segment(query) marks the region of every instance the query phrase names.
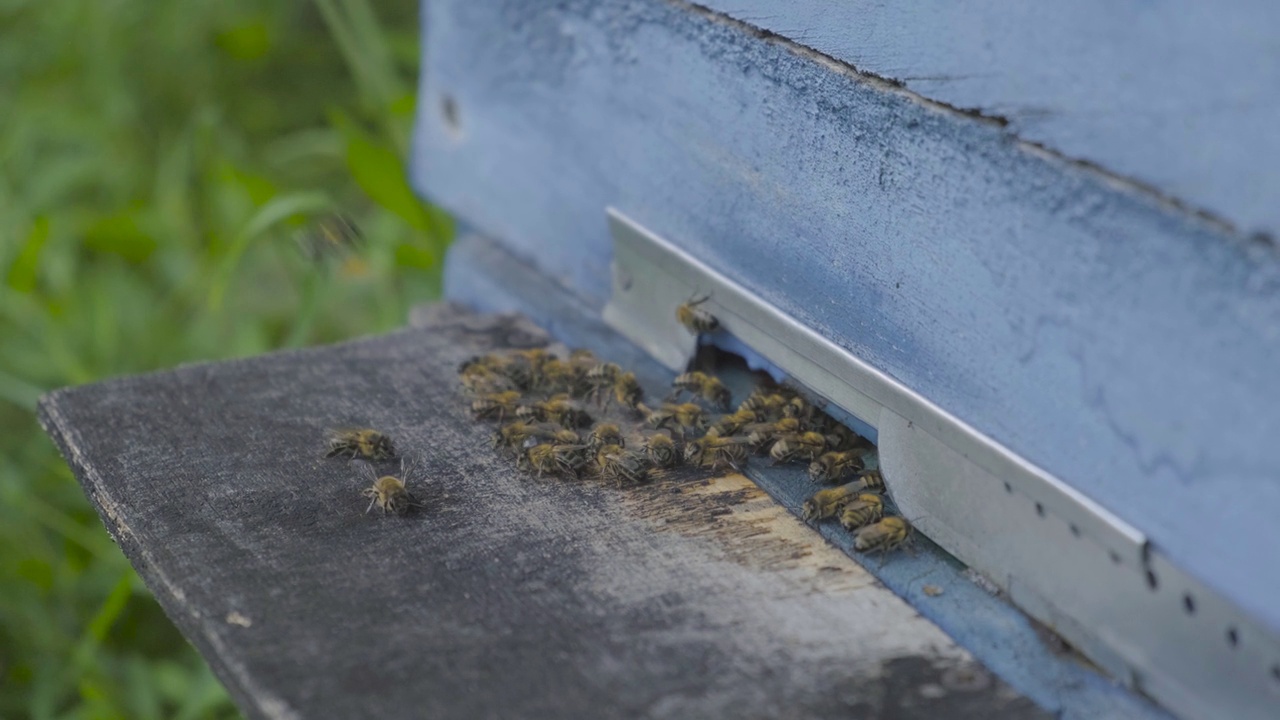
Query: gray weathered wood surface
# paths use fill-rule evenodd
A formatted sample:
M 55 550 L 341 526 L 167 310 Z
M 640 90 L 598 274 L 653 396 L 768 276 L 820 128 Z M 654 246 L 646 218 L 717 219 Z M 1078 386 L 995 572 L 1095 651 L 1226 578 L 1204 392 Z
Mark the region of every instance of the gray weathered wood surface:
M 442 305 L 425 317 L 425 327 L 341 345 L 123 379 L 51 393 L 41 404 L 42 418 L 112 533 L 170 615 L 210 662 L 248 716 L 264 718 L 447 717 L 740 717 L 1017 718 L 1043 714 L 991 676 L 941 632 L 741 475 L 702 480 L 681 475 L 633 490 L 525 477 L 487 447 L 491 427 L 470 421 L 453 372 L 461 359 L 493 348 L 544 344 L 540 331 L 514 318 L 485 318 Z M 367 477 L 358 463 L 322 459 L 325 427 L 366 424 L 389 432 L 412 464 L 411 485 L 426 507 L 404 518 L 364 514 Z

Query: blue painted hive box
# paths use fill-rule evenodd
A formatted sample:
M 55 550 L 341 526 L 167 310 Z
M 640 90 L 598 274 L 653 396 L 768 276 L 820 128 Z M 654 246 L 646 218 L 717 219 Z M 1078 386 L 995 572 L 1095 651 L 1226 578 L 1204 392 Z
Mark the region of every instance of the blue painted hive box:
M 557 334 L 557 306 L 494 268 L 505 265 L 536 274 L 670 368 L 681 368 L 696 349 L 672 317 L 675 305 L 699 294 L 724 327 L 709 340 L 797 383 L 879 439 L 882 471 L 896 500 L 921 532 L 994 583 L 1009 601 L 1059 634 L 1111 677 L 1185 718 L 1280 717 L 1280 441 L 1280 132 L 1279 5 L 1243 0 L 1226 4 L 1094 2 L 1011 9 L 1001 4 L 902 6 L 868 3 L 619 0 L 550 3 L 431 0 L 424 4 L 425 52 L 414 168 L 417 187 L 475 231 L 452 250 L 445 281 L 449 298 L 485 310 L 521 310 Z

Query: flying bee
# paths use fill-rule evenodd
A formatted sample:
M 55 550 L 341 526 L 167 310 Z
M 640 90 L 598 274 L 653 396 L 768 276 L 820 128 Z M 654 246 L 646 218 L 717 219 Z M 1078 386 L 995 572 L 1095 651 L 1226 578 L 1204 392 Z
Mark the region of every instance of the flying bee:
M 625 484 L 638 484 L 644 482 L 648 477 L 648 472 L 641 457 L 636 453 L 624 450 L 620 445 L 605 445 L 596 452 L 596 462 L 601 479 L 614 481 L 620 487 Z
M 674 392 L 670 399 L 678 399 L 681 393 L 687 392 L 702 398 L 718 409 L 726 412 L 730 406 L 730 392 L 719 378 L 695 371 L 680 375 L 673 381 Z
M 900 546 L 907 540 L 912 528 L 910 524 L 903 518 L 891 515 L 864 527 L 857 531 L 854 541 L 854 550 L 858 552 L 867 552 L 877 550 L 884 554 Z
M 395 458 L 396 452 L 390 438 L 378 431 L 370 429 L 338 429 L 329 431 L 327 439 L 328 447 L 326 457 L 349 455 L 349 459 L 362 458 L 374 461 L 380 461 Z
M 810 464 L 808 471 L 810 477 L 816 482 L 835 482 L 864 469 L 861 454 L 855 451 L 847 451 L 845 452 L 828 452 L 820 456 Z
M 616 445 L 620 447 L 625 447 L 625 441 L 617 424 L 609 423 L 601 423 L 596 426 L 589 435 L 587 445 L 593 452 L 606 445 Z
M 785 435 L 797 434 L 800 430 L 800 421 L 795 418 L 784 418 L 775 422 L 763 423 L 753 423 L 747 426 L 749 443 L 756 448 L 761 448 L 773 441 Z
M 669 435 L 662 433 L 656 433 L 648 438 L 644 446 L 645 453 L 649 460 L 654 466 L 664 468 L 672 467 L 678 462 L 679 458 L 674 441 Z
M 523 470 L 535 472 L 539 478 L 547 474 L 577 477 L 581 469 L 589 461 L 585 445 L 535 444 L 525 450 L 518 465 Z
M 341 213 L 333 213 L 320 218 L 310 227 L 297 234 L 296 241 L 303 254 L 312 262 L 317 262 L 325 258 L 347 256 L 358 250 L 363 241 L 363 236 L 351 218 Z
M 721 417 L 714 423 L 708 431 L 709 434 L 713 433 L 722 436 L 729 436 L 737 434 L 747 426 L 756 422 L 756 416 L 750 409 L 736 411 Z
M 509 414 L 514 414 L 522 396 L 519 391 L 511 390 L 505 392 L 486 394 L 474 400 L 471 407 L 474 416 L 476 420 L 495 418 L 500 422 Z
M 784 435 L 775 441 L 769 452 L 770 457 L 776 464 L 793 460 L 813 460 L 821 454 L 825 448 L 825 437 L 819 433 L 811 432 Z
M 665 403 L 657 411 L 647 411 L 647 422 L 653 427 L 659 429 L 666 427 L 673 427 L 683 438 L 686 429 L 693 430 L 704 430 L 706 426 L 706 419 L 703 409 L 699 405 L 692 403 L 677 404 Z M 641 406 L 637 406 L 642 408 L 642 412 L 648 409 Z
M 370 499 L 370 503 L 366 509 L 365 514 L 371 511 L 376 504 L 384 514 L 390 513 L 399 515 L 403 515 L 413 506 L 417 504 L 407 488 L 406 483 L 408 477 L 402 459 L 401 466 L 401 479 L 391 475 L 378 477 L 370 467 L 369 473 L 373 480 L 372 484 L 361 493 Z
M 613 397 L 620 404 L 633 410 L 637 409 L 642 398 L 643 392 L 634 373 L 626 372 L 617 376 L 613 385 Z
M 686 444 L 684 453 L 685 462 L 690 465 L 709 466 L 713 472 L 727 465 L 739 471 L 749 455 L 745 437 L 721 437 L 708 435 Z
M 883 517 L 883 499 L 877 494 L 859 494 L 849 503 L 843 509 L 840 514 L 841 525 L 847 530 L 853 530 L 877 521 Z
M 693 298 L 677 307 L 675 314 L 678 321 L 683 326 L 692 334 L 697 334 L 714 332 L 719 326 L 719 322 L 716 317 L 698 306 L 710 299 L 710 294 L 699 298 Z
M 826 519 L 833 516 L 854 500 L 863 488 L 857 482 L 853 482 L 833 488 L 824 489 L 817 492 L 809 499 L 805 501 L 802 507 L 802 518 L 807 522 Z

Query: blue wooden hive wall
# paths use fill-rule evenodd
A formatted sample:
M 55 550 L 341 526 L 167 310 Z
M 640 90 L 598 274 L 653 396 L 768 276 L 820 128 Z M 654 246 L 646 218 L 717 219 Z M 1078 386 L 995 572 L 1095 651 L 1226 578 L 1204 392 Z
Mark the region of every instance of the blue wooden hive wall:
M 1263 2 L 1194 3 L 1084 2 L 1049 8 L 914 6 L 909 10 L 876 3 L 707 2 L 707 7 L 653 0 L 543 2 L 432 0 L 424 5 L 425 55 L 414 171 L 420 190 L 598 309 L 609 299 L 611 249 L 603 208 L 617 207 L 787 313 L 1069 484 L 1139 530 L 1172 561 L 1274 632 L 1280 632 L 1280 568 L 1271 558 L 1280 544 L 1280 372 L 1280 253 L 1273 238 L 1280 234 L 1280 49 L 1273 39 L 1280 11 Z

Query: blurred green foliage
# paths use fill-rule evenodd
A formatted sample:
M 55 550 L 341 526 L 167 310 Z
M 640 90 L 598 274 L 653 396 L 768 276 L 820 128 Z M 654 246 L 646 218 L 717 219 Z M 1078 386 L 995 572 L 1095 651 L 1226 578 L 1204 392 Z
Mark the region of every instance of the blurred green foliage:
M 403 324 L 409 304 L 438 296 L 440 259 L 453 230 L 446 215 L 418 201 L 405 180 L 417 61 L 416 0 L 372 3 L 367 0 L 0 0 L 0 347 L 0 623 L 0 718 L 216 718 L 237 716 L 220 685 L 167 619 L 112 543 L 67 468 L 35 422 L 36 398 L 48 389 L 197 360 L 240 356 L 385 330 Z M 317 261 L 300 254 L 293 238 L 328 212 L 345 212 L 363 231 L 365 243 L 352 255 Z

